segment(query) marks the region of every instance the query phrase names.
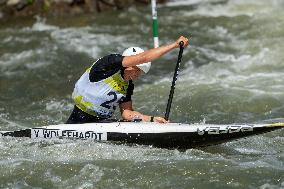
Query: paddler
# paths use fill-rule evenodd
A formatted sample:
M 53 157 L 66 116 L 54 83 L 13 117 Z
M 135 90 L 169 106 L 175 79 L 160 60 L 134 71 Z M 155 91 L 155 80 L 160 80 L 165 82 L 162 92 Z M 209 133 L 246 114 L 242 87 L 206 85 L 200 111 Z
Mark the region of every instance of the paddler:
M 147 73 L 150 69 L 152 61 L 159 58 L 165 54 L 176 48 L 179 48 L 179 43 L 183 40 L 185 48 L 189 44 L 189 40 L 181 35 L 178 40 L 173 43 L 145 51 L 138 47 L 131 47 L 127 49 L 122 54 L 110 54 L 99 59 L 88 69 L 86 71 L 76 83 L 72 96 L 75 103 L 74 109 L 66 123 L 68 124 L 85 123 L 98 122 L 111 118 L 116 108 L 119 106 L 122 118 L 127 121 L 131 121 L 136 118 L 142 119 L 145 122 L 154 122 L 165 123 L 169 122 L 162 117 L 146 115 L 136 111 L 133 109 L 131 97 L 133 93 L 134 87 L 132 80 L 136 80 L 140 76 Z

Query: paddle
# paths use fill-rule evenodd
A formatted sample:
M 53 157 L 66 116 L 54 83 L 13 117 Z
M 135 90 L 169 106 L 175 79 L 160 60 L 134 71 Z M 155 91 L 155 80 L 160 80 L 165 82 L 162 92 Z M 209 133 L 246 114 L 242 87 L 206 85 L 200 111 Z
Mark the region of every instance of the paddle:
M 179 51 L 177 63 L 176 65 L 174 74 L 173 78 L 170 92 L 168 101 L 165 115 L 165 119 L 168 120 L 169 118 L 170 111 L 173 97 L 175 88 L 175 85 L 177 78 L 179 70 L 179 68 L 181 61 L 184 47 L 182 46 L 184 46 L 184 42 L 182 40 L 180 43 L 179 41 L 179 46 L 180 50 Z

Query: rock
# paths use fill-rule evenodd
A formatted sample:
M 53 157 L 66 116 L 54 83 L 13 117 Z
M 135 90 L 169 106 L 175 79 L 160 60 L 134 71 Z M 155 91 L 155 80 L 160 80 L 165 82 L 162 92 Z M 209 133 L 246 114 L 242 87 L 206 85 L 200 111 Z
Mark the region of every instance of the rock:
M 6 4 L 8 5 L 6 6 L 14 6 L 18 4 L 18 2 L 19 4 L 21 0 L 8 0 Z
M 44 16 L 53 15 L 55 16 L 60 15 L 75 15 L 88 13 L 101 12 L 115 10 L 121 10 L 126 9 L 132 6 L 141 6 L 151 3 L 151 0 L 0 0 L 0 20 L 12 16 L 25 16 L 40 15 Z M 163 3 L 169 0 L 157 0 L 158 3 Z
M 72 0 L 51 0 L 56 3 L 60 3 L 64 2 L 70 4 L 74 1 Z
M 1 5 L 4 4 L 2 5 L 6 4 L 6 1 L 8 0 L 0 0 L 0 5 Z

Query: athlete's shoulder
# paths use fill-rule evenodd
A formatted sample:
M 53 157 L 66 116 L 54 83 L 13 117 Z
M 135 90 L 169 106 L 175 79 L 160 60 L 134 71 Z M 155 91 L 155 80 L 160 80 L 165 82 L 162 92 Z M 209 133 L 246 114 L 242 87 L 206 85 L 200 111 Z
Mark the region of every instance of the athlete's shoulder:
M 105 64 L 122 63 L 123 57 L 121 54 L 110 54 L 106 55 L 100 58 L 94 62 L 94 65 L 98 66 L 102 64 L 105 65 Z
M 123 56 L 119 54 L 109 54 L 97 60 L 92 66 L 90 70 L 89 77 L 90 81 L 93 82 L 99 81 L 108 77 L 116 73 L 123 68 L 122 64 Z
M 113 54 L 109 54 L 102 57 L 103 58 L 119 58 L 123 57 L 121 54 L 117 53 L 111 53 Z

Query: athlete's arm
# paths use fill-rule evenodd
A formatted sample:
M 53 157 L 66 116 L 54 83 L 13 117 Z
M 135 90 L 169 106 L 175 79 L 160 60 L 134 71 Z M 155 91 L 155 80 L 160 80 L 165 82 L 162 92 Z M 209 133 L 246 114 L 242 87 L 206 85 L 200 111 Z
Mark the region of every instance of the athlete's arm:
M 127 56 L 123 58 L 122 65 L 124 67 L 129 67 L 137 65 L 142 63 L 149 62 L 150 62 L 160 57 L 170 51 L 174 49 L 179 47 L 179 42 L 183 41 L 184 43 L 184 47 L 185 47 L 189 44 L 189 40 L 186 38 L 182 36 L 175 42 L 167 45 L 166 45 L 156 48 L 148 50 L 142 53 L 135 55 L 131 56 Z
M 142 118 L 141 119 L 145 122 L 150 122 L 151 120 L 151 116 L 142 114 L 139 112 L 133 110 L 132 101 L 130 101 L 122 103 L 118 106 L 120 107 L 121 115 L 124 120 L 131 121 L 136 117 Z M 169 123 L 164 118 L 160 117 L 154 117 L 154 122 L 165 123 Z

